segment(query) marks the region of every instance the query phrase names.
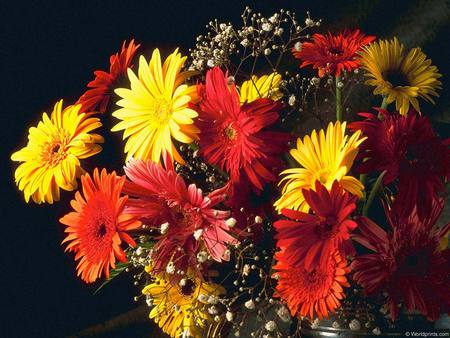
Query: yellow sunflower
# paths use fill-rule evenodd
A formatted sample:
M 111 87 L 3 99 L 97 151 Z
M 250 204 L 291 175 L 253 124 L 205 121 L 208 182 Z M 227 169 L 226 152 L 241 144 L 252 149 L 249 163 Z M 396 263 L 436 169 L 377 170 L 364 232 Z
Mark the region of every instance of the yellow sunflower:
M 142 55 L 139 60 L 138 76 L 129 68 L 128 75 L 132 89 L 117 88 L 114 92 L 122 98 L 116 104 L 121 107 L 112 114 L 121 121 L 113 127 L 112 131 L 124 130 L 123 138 L 127 139 L 124 150 L 127 155 L 127 160 L 131 157 L 146 160 L 150 159 L 159 164 L 162 152 L 169 152 L 174 159 L 183 164 L 183 160 L 173 144 L 172 138 L 180 142 L 189 144 L 195 140 L 199 131 L 193 124 L 193 120 L 198 114 L 187 106 L 197 98 L 196 86 L 189 86 L 184 83 L 187 77 L 191 76 L 194 72 L 180 72 L 187 58 L 181 56 L 177 48 L 166 60 L 162 66 L 159 49 L 155 49 L 149 63 Z
M 20 190 L 24 192 L 25 200 L 29 201 L 30 197 L 37 203 L 58 201 L 60 197 L 60 188 L 69 191 L 77 188 L 77 178 L 84 172 L 78 159 L 83 159 L 99 153 L 103 148 L 96 143 L 103 143 L 103 136 L 89 133 L 101 126 L 99 119 L 85 116 L 86 114 L 79 114 L 81 105 L 69 106 L 62 110 L 63 101 L 59 100 L 55 105 L 50 118 L 44 113 L 38 125 L 29 129 L 28 142 L 27 146 L 12 154 L 11 159 L 15 161 L 22 162 L 15 171 L 15 180 Z
M 355 132 L 351 137 L 345 135 L 346 127 L 346 122 L 343 123 L 338 122 L 329 124 L 325 134 L 323 128 L 317 133 L 315 129 L 310 136 L 305 136 L 303 141 L 298 137 L 296 149 L 291 149 L 290 154 L 302 167 L 288 169 L 282 172 L 281 175 L 286 175 L 280 182 L 285 184 L 282 190 L 282 195 L 274 204 L 276 210 L 280 212 L 284 208 L 288 208 L 305 212 L 309 212 L 309 207 L 304 198 L 302 191 L 304 189 L 315 189 L 315 181 L 320 181 L 330 191 L 333 181 L 338 180 L 343 188 L 349 192 L 359 197 L 363 196 L 363 192 L 364 187 L 362 183 L 352 176 L 346 176 L 350 169 L 357 154 L 359 145 L 364 141 L 360 131 Z
M 382 40 L 366 46 L 360 54 L 361 62 L 361 66 L 366 72 L 367 84 L 375 87 L 374 94 L 382 94 L 386 99 L 386 103 L 389 104 L 395 101 L 397 110 L 403 115 L 407 115 L 411 103 L 415 110 L 420 111 L 418 96 L 430 102 L 434 103 L 432 96 L 439 96 L 436 90 L 441 88 L 441 82 L 437 79 L 441 77 L 436 66 L 431 65 L 432 61 L 422 52 L 420 48 L 413 48 L 407 53 L 404 46 L 395 38 L 392 40 Z
M 269 98 L 275 101 L 280 99 L 283 97 L 283 93 L 280 91 L 279 86 L 281 79 L 281 75 L 277 73 L 273 73 L 269 75 L 264 75 L 258 78 L 256 75 L 252 76 L 250 80 L 243 82 L 240 88 L 239 92 L 241 103 L 251 102 L 259 98 Z
M 204 336 L 204 332 L 208 325 L 213 323 L 213 319 L 208 311 L 215 304 L 214 300 L 226 291 L 219 285 L 205 282 L 196 277 L 185 278 L 181 280 L 179 284 L 173 285 L 169 280 L 169 276 L 165 274 L 161 274 L 142 290 L 143 294 L 147 295 L 150 299 L 153 307 L 149 315 L 150 319 L 154 320 L 164 332 L 172 337 L 178 337 L 184 333 L 190 337 L 200 338 Z

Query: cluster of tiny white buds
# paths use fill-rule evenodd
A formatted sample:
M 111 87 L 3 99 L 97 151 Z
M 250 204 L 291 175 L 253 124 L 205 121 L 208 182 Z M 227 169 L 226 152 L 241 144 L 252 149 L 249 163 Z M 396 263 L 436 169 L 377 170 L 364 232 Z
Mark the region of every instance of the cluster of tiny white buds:
M 234 318 L 234 314 L 231 311 L 227 311 L 225 316 L 227 321 L 231 322 L 231 320 L 232 322 Z
M 247 309 L 251 310 L 255 309 L 255 304 L 253 300 L 251 299 L 247 301 L 244 304 L 244 305 Z
M 202 235 L 203 233 L 203 229 L 199 229 L 195 230 L 193 234 L 194 238 L 198 241 Z
M 237 222 L 235 218 L 228 218 L 225 223 L 226 225 L 227 226 L 231 228 L 235 226 Z
M 294 106 L 296 101 L 296 98 L 294 94 L 292 94 L 289 96 L 288 103 L 290 106 Z
M 166 267 L 166 272 L 169 274 L 174 274 L 175 272 L 175 266 L 173 262 L 172 261 L 168 263 Z
M 270 332 L 272 332 L 276 330 L 277 326 L 275 322 L 276 321 L 270 320 L 272 321 L 268 321 L 265 325 L 265 329 Z
M 160 233 L 164 235 L 166 232 L 167 234 L 167 232 L 169 228 L 169 224 L 170 223 L 166 222 L 160 225 Z
M 208 253 L 205 251 L 200 251 L 199 253 L 198 251 L 196 258 L 197 256 L 197 261 L 200 263 L 205 263 L 208 258 Z

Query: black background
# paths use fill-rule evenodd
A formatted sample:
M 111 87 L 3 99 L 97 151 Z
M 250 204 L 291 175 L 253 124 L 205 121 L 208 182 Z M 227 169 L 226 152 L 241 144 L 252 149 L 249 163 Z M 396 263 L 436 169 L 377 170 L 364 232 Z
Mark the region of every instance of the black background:
M 265 1 L 252 2 L 232 1 L 148 1 L 45 1 L 1 3 L 1 91 L 0 98 L 1 196 L 0 240 L 1 246 L 0 307 L 3 313 L 0 317 L 0 337 L 62 337 L 126 311 L 136 306 L 132 298 L 140 291 L 132 285 L 131 277 L 123 277 L 115 281 L 102 292 L 94 296 L 95 286 L 86 286 L 76 277 L 73 256 L 65 254 L 60 244 L 63 237 L 62 228 L 57 220 L 68 210 L 67 202 L 73 194 L 64 192 L 61 204 L 38 206 L 24 203 L 22 194 L 16 190 L 13 179 L 14 168 L 9 159 L 11 153 L 25 145 L 28 128 L 39 120 L 43 111 L 50 112 L 57 99 L 64 98 L 66 104 L 76 100 L 96 69 L 109 69 L 109 56 L 119 49 L 123 40 L 133 38 L 145 46 L 140 51 L 149 56 L 149 51 L 157 46 L 166 51 L 179 45 L 185 53 L 194 43 L 196 36 L 204 31 L 204 25 L 212 18 L 237 22 L 246 3 L 268 15 L 280 8 L 295 10 L 300 18 L 309 9 L 313 17 L 325 19 L 322 29 L 358 25 L 367 33 L 383 37 L 389 35 L 403 24 L 421 24 L 424 19 L 440 23 L 430 33 L 422 47 L 444 75 L 444 88 L 449 88 L 446 78 L 449 74 L 449 24 L 442 25 L 442 13 L 449 10 L 445 1 Z M 429 12 L 437 18 L 409 14 L 416 8 L 429 3 L 433 7 Z M 438 106 L 429 110 L 434 113 L 449 109 L 447 89 L 443 92 Z M 110 156 L 123 156 L 111 151 L 103 155 L 103 161 Z

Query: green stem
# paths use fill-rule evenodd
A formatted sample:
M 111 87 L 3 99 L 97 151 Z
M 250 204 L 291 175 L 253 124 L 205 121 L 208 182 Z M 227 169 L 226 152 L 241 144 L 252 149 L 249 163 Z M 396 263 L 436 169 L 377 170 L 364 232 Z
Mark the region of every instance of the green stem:
M 380 108 L 382 109 L 386 109 L 388 105 L 387 101 L 387 97 L 385 96 L 383 96 L 382 104 L 381 104 Z
M 368 216 L 368 212 L 382 184 L 382 182 L 383 178 L 387 171 L 383 171 L 379 176 L 376 181 L 373 187 L 363 208 L 362 215 L 364 216 Z
M 342 89 L 339 85 L 340 81 L 338 76 L 335 77 L 336 97 L 336 120 L 338 121 L 342 121 Z

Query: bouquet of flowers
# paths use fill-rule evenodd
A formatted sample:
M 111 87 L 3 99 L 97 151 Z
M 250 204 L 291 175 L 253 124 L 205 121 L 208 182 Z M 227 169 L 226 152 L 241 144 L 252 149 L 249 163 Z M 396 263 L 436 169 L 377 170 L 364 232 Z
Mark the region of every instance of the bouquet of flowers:
M 110 57 L 110 71 L 97 70 L 85 93 L 71 106 L 58 101 L 50 115 L 44 112 L 38 125 L 29 129 L 28 144 L 10 156 L 16 162 L 15 179 L 27 202 L 51 204 L 60 200 L 61 190 L 74 193 L 66 214 L 59 219 L 65 230 L 64 249 L 75 256 L 77 274 L 85 283 L 108 282 L 122 273 L 131 272 L 142 295 L 135 300 L 148 303 L 150 317 L 170 337 L 295 337 L 329 324 L 329 329 L 381 334 L 397 328 L 414 314 L 435 322 L 450 307 L 450 253 L 447 240 L 450 224 L 436 225 L 445 203 L 445 185 L 450 175 L 450 139 L 441 139 L 420 107 L 422 101 L 434 102 L 441 84 L 438 69 L 419 47 L 408 50 L 396 37 L 384 40 L 349 29 L 335 33 L 316 34 L 321 22 L 310 17 L 298 20 L 294 12 L 281 10 L 268 18 L 247 8 L 242 15 L 242 27 L 212 20 L 186 57 L 177 49 L 162 56 L 158 47 L 149 55 L 138 55 L 142 48 L 133 40 L 124 43 L 120 51 Z M 123 151 L 110 152 L 100 169 L 93 157 L 112 145 L 115 135 L 123 135 Z M 111 134 L 101 126 L 112 123 Z

